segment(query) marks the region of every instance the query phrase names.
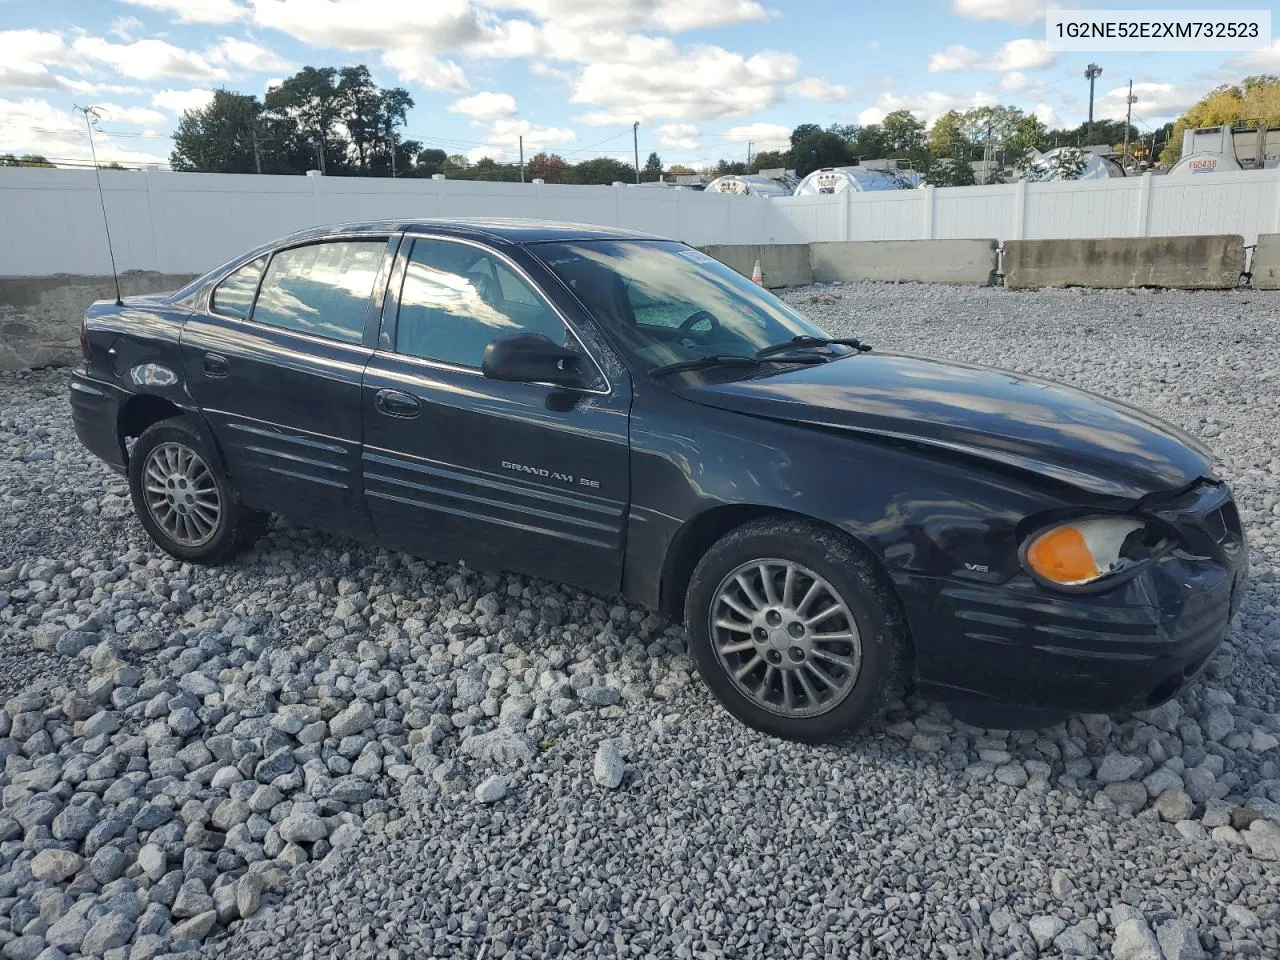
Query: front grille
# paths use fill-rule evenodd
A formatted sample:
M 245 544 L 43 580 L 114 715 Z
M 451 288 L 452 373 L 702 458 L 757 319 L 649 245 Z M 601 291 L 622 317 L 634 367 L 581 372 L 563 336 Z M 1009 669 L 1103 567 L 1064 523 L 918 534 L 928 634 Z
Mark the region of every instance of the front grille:
M 1225 484 L 1206 481 L 1157 509 L 1155 513 L 1179 530 L 1185 551 L 1199 557 L 1231 561 L 1236 557 L 1243 546 L 1243 532 L 1238 512 Z

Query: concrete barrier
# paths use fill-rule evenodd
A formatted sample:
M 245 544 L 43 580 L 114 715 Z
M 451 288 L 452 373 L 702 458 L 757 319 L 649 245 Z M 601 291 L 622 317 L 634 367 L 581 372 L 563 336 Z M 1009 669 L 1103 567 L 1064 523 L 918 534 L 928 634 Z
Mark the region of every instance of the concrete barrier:
M 761 261 L 764 283 L 767 288 L 773 288 L 805 285 L 813 282 L 808 244 L 726 244 L 706 246 L 700 249 L 745 276 L 751 277 L 756 259 Z
M 1252 284 L 1255 289 L 1270 290 L 1280 289 L 1280 234 L 1260 234 L 1257 239 L 1257 243 L 1253 253 L 1251 268 Z
M 1245 265 L 1243 238 L 1239 235 L 1201 235 L 1189 236 L 1010 241 L 1005 243 L 1003 269 L 1006 288 L 1017 289 L 1076 286 L 1099 288 L 1153 287 L 1177 289 L 1228 289 L 1236 286 Z
M 79 359 L 79 325 L 85 309 L 94 300 L 114 298 L 115 290 L 111 276 L 54 275 L 39 277 L 0 277 L 0 371 L 73 363 Z M 146 271 L 130 271 L 120 275 L 121 291 L 124 296 L 178 289 L 192 279 L 193 275 L 169 275 Z
M 814 280 L 820 282 L 846 281 L 935 282 L 958 284 L 988 285 L 994 282 L 997 269 L 997 241 L 992 239 L 820 242 L 809 245 Z

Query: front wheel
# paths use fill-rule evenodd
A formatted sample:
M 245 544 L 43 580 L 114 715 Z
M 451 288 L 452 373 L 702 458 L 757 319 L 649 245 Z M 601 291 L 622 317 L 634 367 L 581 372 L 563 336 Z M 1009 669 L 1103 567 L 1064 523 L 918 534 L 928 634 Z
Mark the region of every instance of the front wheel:
M 752 727 L 780 737 L 807 742 L 826 742 L 851 732 L 877 712 L 895 682 L 907 641 L 899 606 L 870 558 L 840 533 L 808 521 L 773 518 L 752 522 L 730 533 L 712 546 L 693 572 L 686 600 L 686 627 L 695 661 L 705 682 L 731 713 Z
M 201 564 L 217 564 L 252 543 L 264 531 L 266 516 L 243 506 L 231 488 L 217 456 L 196 426 L 181 417 L 155 423 L 141 434 L 129 458 L 129 485 L 135 511 L 145 530 L 161 549 L 178 559 Z

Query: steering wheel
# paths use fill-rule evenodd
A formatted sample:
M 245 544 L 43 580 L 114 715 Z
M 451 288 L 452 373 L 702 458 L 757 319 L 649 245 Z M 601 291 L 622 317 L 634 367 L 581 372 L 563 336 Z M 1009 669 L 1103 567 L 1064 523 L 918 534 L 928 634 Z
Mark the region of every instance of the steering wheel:
M 720 323 L 716 317 L 707 310 L 700 310 L 687 317 L 679 326 L 678 330 L 681 335 L 688 335 L 693 333 L 693 327 L 698 323 L 706 319 L 710 324 L 710 329 L 705 332 L 709 335 L 720 327 Z

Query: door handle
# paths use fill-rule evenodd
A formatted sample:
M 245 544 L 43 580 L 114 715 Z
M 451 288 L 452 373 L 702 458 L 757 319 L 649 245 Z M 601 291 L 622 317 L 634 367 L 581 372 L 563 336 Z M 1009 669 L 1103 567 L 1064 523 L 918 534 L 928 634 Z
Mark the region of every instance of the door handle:
M 382 413 L 386 415 L 401 418 L 414 418 L 418 416 L 421 410 L 420 401 L 408 394 L 393 389 L 381 389 L 375 396 L 375 406 Z
M 205 353 L 202 361 L 203 371 L 208 378 L 226 378 L 230 372 L 228 360 L 224 356 L 214 353 Z

